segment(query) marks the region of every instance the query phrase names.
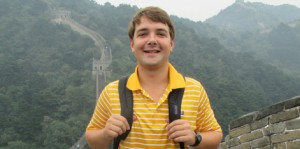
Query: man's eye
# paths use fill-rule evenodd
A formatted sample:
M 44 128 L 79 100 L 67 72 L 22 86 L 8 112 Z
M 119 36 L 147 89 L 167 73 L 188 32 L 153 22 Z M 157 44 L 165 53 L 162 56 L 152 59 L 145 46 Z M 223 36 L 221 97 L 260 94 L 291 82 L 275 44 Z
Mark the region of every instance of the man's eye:
M 159 36 L 166 36 L 166 34 L 164 33 L 158 33 Z
M 139 33 L 138 36 L 145 36 L 147 34 L 145 33 Z

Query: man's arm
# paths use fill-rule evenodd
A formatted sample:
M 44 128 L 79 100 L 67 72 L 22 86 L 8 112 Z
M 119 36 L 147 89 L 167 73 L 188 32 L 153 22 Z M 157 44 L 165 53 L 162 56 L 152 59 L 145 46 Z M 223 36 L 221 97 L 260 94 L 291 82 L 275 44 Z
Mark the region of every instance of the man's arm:
M 210 131 L 206 132 L 201 132 L 200 135 L 202 136 L 202 140 L 200 144 L 198 146 L 192 147 L 195 149 L 217 149 L 222 140 L 223 134 L 221 132 L 213 131 Z
M 108 148 L 113 139 L 108 139 L 108 138 L 104 136 L 104 129 L 97 129 L 93 130 L 87 130 L 85 134 L 86 135 L 86 139 L 89 146 L 93 149 L 103 149 Z

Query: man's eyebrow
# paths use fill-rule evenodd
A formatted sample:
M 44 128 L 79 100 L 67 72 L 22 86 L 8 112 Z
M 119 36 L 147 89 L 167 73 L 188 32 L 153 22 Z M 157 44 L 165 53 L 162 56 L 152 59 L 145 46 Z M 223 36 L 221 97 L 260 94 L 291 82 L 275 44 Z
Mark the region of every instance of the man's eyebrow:
M 155 31 L 159 31 L 168 32 L 167 30 L 162 28 L 157 28 L 159 29 L 155 29 Z M 138 29 L 137 32 L 142 31 L 148 31 L 150 29 L 144 28 L 140 28 L 142 29 Z
M 162 32 L 160 31 L 165 32 L 169 32 L 165 29 L 161 28 L 157 29 L 156 31 Z
M 147 31 L 149 29 L 145 28 L 141 28 L 141 29 L 136 30 L 136 32 Z

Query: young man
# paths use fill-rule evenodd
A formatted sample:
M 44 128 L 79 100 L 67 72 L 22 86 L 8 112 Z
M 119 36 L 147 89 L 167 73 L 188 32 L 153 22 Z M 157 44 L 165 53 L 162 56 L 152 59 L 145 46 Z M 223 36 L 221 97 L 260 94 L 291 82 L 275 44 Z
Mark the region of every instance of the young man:
M 199 82 L 191 78 L 182 76 L 169 62 L 169 56 L 174 47 L 175 30 L 169 16 L 165 11 L 157 7 L 148 7 L 139 10 L 130 23 L 128 32 L 130 40 L 130 46 L 137 60 L 137 66 L 134 73 L 130 75 L 127 82 L 127 86 L 133 93 L 133 122 L 131 131 L 125 140 L 120 142 L 119 148 L 147 148 L 152 149 L 179 148 L 179 142 L 184 142 L 186 148 L 191 145 L 193 148 L 210 149 L 217 148 L 222 138 L 222 131 L 215 117 L 205 90 Z M 94 149 L 102 149 L 107 148 L 114 138 L 122 134 L 130 128 L 126 118 L 120 115 L 120 105 L 118 89 L 118 81 L 114 81 L 106 86 L 100 96 L 91 120 L 86 131 L 86 138 L 90 147 Z M 169 123 L 168 106 L 168 96 L 171 91 L 178 88 L 185 88 L 181 106 L 181 119 Z

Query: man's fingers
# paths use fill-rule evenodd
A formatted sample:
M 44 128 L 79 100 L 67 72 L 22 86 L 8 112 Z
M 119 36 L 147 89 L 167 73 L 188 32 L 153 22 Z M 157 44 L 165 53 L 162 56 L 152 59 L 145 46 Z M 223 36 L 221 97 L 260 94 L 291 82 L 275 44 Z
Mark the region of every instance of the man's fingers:
M 120 135 L 126 132 L 126 131 L 127 130 L 122 127 L 120 127 L 115 125 L 111 125 L 110 128 L 110 130 L 118 134 L 119 135 Z
M 128 122 L 126 118 L 120 115 L 112 115 L 107 121 L 105 128 L 106 130 L 106 135 L 112 138 L 114 138 L 124 133 L 128 130 L 130 129 L 129 123 Z M 137 116 L 134 115 L 133 117 L 133 121 L 137 120 Z
M 170 136 L 172 132 L 173 134 L 173 132 L 187 129 L 192 129 L 188 121 L 184 120 L 180 120 L 182 119 L 174 121 L 173 122 L 167 125 L 166 130 L 168 130 L 169 134 Z
M 183 142 L 191 144 L 191 140 L 195 139 L 194 138 L 194 131 L 191 126 L 189 122 L 189 121 L 184 120 L 180 119 L 180 120 L 173 121 L 172 123 L 168 124 L 166 128 L 168 131 L 168 136 L 169 139 L 173 139 L 176 142 Z
M 112 115 L 108 120 L 105 127 L 106 131 L 106 135 L 112 138 L 118 137 L 117 136 L 122 134 L 128 130 L 130 129 L 129 125 L 125 117 L 118 115 Z
M 130 128 L 130 127 L 126 118 L 120 115 L 114 115 L 112 116 L 113 122 L 115 122 L 116 125 L 120 127 L 124 127 L 126 129 L 124 130 L 129 130 Z
M 188 123 L 188 121 L 180 119 L 179 119 L 177 120 L 176 120 L 167 125 L 166 129 L 169 130 L 175 126 L 185 124 L 183 123 Z
M 110 127 L 110 130 L 117 132 L 119 134 L 121 134 L 127 130 L 127 129 L 123 122 L 121 121 L 112 121 L 110 124 L 109 129 Z
M 180 131 L 175 131 L 172 133 L 170 133 L 169 138 L 170 139 L 174 139 L 179 137 L 186 136 L 188 134 L 186 130 L 182 130 Z
M 137 116 L 134 115 L 133 117 L 133 121 L 137 120 Z
M 111 128 L 106 128 L 108 129 L 105 134 L 105 135 L 111 137 L 109 138 L 114 138 L 118 136 L 119 135 L 118 132 L 115 131 Z

